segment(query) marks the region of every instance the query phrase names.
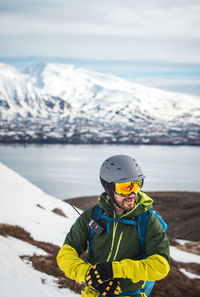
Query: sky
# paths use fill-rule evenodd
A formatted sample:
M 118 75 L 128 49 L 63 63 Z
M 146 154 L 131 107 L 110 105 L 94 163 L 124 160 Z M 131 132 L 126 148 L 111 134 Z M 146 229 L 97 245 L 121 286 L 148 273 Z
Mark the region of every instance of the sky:
M 47 61 L 72 61 L 78 65 L 82 64 L 88 68 L 121 76 L 143 84 L 162 86 L 175 85 L 180 88 L 182 84 L 189 89 L 200 87 L 200 0 L 194 0 L 116 0 L 8 0 L 0 0 L 0 61 L 13 63 L 25 57 L 34 57 L 36 63 L 38 58 Z

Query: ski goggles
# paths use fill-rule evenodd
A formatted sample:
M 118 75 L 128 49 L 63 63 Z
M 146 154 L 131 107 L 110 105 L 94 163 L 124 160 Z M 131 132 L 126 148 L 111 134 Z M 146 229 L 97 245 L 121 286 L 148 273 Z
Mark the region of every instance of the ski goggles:
M 115 193 L 121 196 L 128 196 L 132 193 L 136 193 L 135 194 L 139 191 L 142 186 L 142 181 L 134 181 L 130 182 L 120 183 L 115 183 Z

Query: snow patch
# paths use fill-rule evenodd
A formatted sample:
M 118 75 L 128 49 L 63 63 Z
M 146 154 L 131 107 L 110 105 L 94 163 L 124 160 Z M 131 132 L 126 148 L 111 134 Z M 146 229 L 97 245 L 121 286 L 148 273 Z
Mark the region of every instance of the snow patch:
M 200 279 L 200 276 L 186 271 L 184 268 L 180 268 L 182 269 L 179 269 L 183 274 L 189 278 L 194 279 Z
M 196 263 L 200 264 L 200 256 L 195 254 L 183 251 L 173 246 L 171 246 L 170 249 L 170 255 L 172 259 L 178 262 L 189 263 Z

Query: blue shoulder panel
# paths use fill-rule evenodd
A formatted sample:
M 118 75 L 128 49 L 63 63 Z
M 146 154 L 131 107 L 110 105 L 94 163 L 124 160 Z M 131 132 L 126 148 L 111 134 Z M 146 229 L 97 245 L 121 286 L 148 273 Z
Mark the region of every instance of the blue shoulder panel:
M 164 221 L 161 216 L 157 211 L 149 210 L 149 212 L 154 214 L 158 219 L 160 222 L 162 226 L 165 231 L 167 230 L 167 225 Z

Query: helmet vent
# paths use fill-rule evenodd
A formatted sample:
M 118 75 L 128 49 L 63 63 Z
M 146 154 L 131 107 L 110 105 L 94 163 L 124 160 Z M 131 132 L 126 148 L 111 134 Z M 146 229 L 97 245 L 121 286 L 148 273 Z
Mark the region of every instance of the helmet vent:
M 128 179 L 125 177 L 118 180 L 122 181 Z
M 131 157 L 127 155 L 116 155 L 106 159 L 102 164 L 100 170 L 99 175 L 101 179 L 110 184 L 111 182 L 118 183 L 122 183 L 130 181 L 143 180 L 145 177 L 139 165 L 136 161 L 134 157 L 135 156 Z M 107 190 L 107 186 L 101 182 L 105 190 L 106 188 Z

